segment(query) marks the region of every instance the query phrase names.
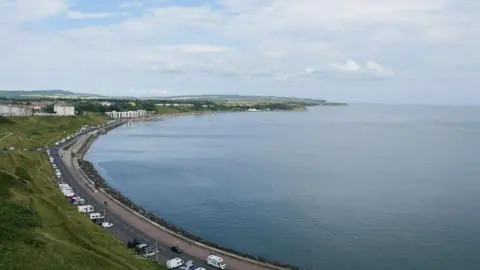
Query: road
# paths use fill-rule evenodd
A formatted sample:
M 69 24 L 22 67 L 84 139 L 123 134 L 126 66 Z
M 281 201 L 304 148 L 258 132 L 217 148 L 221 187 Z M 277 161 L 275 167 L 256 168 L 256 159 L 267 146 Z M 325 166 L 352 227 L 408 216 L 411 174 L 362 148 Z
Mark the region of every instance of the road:
M 178 238 L 132 212 L 116 202 L 109 199 L 104 193 L 97 191 L 87 185 L 87 182 L 92 182 L 79 172 L 78 165 L 70 155 L 71 151 L 77 151 L 80 147 L 88 138 L 88 134 L 82 134 L 68 151 L 52 149 L 51 153 L 60 171 L 62 172 L 63 182 L 68 183 L 79 196 L 85 198 L 86 202 L 94 207 L 96 212 L 104 213 L 105 218 L 115 225 L 111 228 L 106 229 L 111 234 L 125 243 L 135 238 L 153 247 L 157 245 L 160 252 L 157 259 L 154 257 L 159 263 L 164 264 L 166 260 L 176 257 L 181 257 L 184 261 L 192 260 L 198 265 L 207 269 L 215 269 L 206 265 L 205 258 L 212 253 L 210 249 L 190 243 Z M 271 267 L 250 262 L 223 254 L 219 254 L 225 261 L 229 269 L 235 270 L 280 269 L 276 267 Z M 181 255 L 176 254 L 170 251 L 170 246 L 177 245 L 186 252 Z M 103 206 L 106 200 L 108 203 L 108 207 Z M 90 131 L 91 134 L 97 131 Z
M 69 152 L 56 149 L 51 149 L 51 153 L 59 169 L 62 173 L 62 179 L 56 182 L 69 184 L 77 195 L 85 199 L 85 203 L 93 206 L 96 212 L 102 213 L 106 220 L 115 225 L 111 228 L 105 229 L 113 236 L 125 243 L 135 238 L 139 241 L 147 244 L 151 247 L 158 247 L 159 252 L 158 256 L 151 257 L 152 260 L 157 260 L 160 264 L 164 264 L 166 261 L 175 257 L 180 257 L 184 260 L 194 260 L 196 264 L 207 269 L 215 269 L 208 266 L 202 261 L 187 254 L 178 255 L 170 251 L 170 246 L 155 240 L 155 239 L 147 235 L 119 217 L 101 202 L 92 196 L 90 189 L 77 180 L 81 177 L 67 167 L 61 156 L 62 153 L 66 159 Z M 86 138 L 81 138 L 78 140 L 83 140 Z

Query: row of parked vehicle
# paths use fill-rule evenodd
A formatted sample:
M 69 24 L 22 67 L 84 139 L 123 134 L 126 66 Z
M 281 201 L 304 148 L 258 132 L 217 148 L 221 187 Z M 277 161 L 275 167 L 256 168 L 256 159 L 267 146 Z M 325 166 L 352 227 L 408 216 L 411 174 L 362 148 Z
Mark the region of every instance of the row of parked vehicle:
M 195 264 L 191 259 L 186 262 L 182 259 L 177 257 L 166 261 L 166 265 L 168 269 L 196 270 L 205 270 L 205 268 L 197 266 Z M 148 244 L 139 242 L 136 238 L 127 243 L 127 248 L 135 250 L 138 254 L 142 254 L 146 258 L 156 255 L 159 251 L 155 249 L 157 248 L 149 247 Z M 226 269 L 227 267 L 223 259 L 219 256 L 211 254 L 206 259 L 207 264 L 213 267 L 220 269 Z M 182 254 L 184 251 L 177 246 L 172 246 L 170 249 L 173 253 Z
M 113 226 L 113 224 L 105 220 L 103 215 L 95 211 L 94 207 L 91 205 L 85 205 L 85 199 L 80 197 L 76 195 L 70 185 L 63 183 L 58 185 L 64 195 L 72 204 L 77 205 L 78 212 L 87 214 L 90 219 L 97 224 L 104 228 L 109 228 Z
M 177 257 L 167 261 L 166 265 L 168 269 L 172 269 L 193 270 L 205 270 L 205 268 L 200 267 L 196 266 L 194 262 L 190 260 L 186 262 L 180 258 Z M 218 269 L 226 269 L 227 267 L 223 259 L 223 258 L 220 257 L 216 255 L 210 254 L 206 259 L 206 261 L 208 265 Z
M 137 239 L 133 239 L 135 240 L 132 240 L 127 243 L 127 247 L 130 249 L 133 249 L 137 254 L 141 255 L 146 258 L 153 256 L 154 256 L 160 252 L 154 247 L 149 247 L 149 245 L 144 243 L 139 242 Z

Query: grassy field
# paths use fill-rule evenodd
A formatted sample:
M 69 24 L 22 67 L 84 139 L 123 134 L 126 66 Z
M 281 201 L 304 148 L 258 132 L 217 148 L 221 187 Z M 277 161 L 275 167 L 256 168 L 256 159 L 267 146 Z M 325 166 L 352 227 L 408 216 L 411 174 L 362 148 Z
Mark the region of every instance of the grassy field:
M 45 153 L 19 150 L 24 146 L 20 143 L 26 141 L 29 145 L 33 145 L 32 141 L 25 140 L 24 132 L 36 130 L 33 124 L 40 125 L 40 134 L 37 138 L 41 140 L 52 138 L 59 133 L 56 121 L 24 118 L 12 118 L 16 123 L 0 123 L 0 127 L 11 131 L 19 136 L 19 149 L 0 154 L 0 269 L 153 269 L 167 269 L 162 266 L 146 260 L 135 257 L 122 243 L 109 235 L 104 230 L 76 211 L 75 207 L 69 204 L 55 185 L 52 177 L 53 173 Z M 87 121 L 101 121 L 101 119 L 65 118 L 60 120 L 60 126 L 66 127 L 69 132 Z M 41 136 L 51 126 L 55 132 L 47 132 L 48 136 Z M 10 125 L 14 125 L 15 129 L 9 129 Z
M 16 117 L 0 118 L 0 148 L 5 148 L 9 146 L 13 146 L 17 148 L 25 148 L 29 149 L 36 148 L 46 145 L 54 145 L 56 141 L 71 135 L 84 125 L 97 125 L 105 122 L 109 119 L 105 116 L 95 115 L 90 115 L 92 116 L 72 117 Z

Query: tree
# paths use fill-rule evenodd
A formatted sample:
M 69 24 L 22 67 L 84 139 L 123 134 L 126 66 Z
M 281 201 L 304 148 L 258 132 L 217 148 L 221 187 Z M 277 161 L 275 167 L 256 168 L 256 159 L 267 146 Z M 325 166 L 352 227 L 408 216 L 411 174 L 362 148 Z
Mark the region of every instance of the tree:
M 45 112 L 50 113 L 55 113 L 54 109 L 54 105 L 52 104 L 48 105 L 45 107 Z

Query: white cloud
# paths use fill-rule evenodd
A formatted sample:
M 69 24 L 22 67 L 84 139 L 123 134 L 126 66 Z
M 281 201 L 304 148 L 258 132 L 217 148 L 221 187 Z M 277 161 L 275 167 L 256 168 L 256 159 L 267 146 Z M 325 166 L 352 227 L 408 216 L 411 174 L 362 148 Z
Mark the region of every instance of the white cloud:
M 351 75 L 358 76 L 366 76 L 385 77 L 385 78 L 394 76 L 394 72 L 390 69 L 382 66 L 378 63 L 373 61 L 367 61 L 363 67 L 351 60 L 348 60 L 345 64 L 335 63 L 331 64 L 330 67 L 332 71 L 338 72 L 342 75 L 353 76 Z
M 68 17 L 72 19 L 96 19 L 105 18 L 109 17 L 116 16 L 116 14 L 104 12 L 96 13 L 87 13 L 75 11 L 69 11 L 68 13 Z
M 316 89 L 313 80 L 320 79 L 337 83 L 343 80 L 377 78 L 395 78 L 392 83 L 408 76 L 422 79 L 440 74 L 444 77 L 450 72 L 455 75 L 454 67 L 466 61 L 480 56 L 480 32 L 476 26 L 480 24 L 480 8 L 462 1 L 440 0 L 218 0 L 223 8 L 183 1 L 153 1 L 149 2 L 131 1 L 110 5 L 102 3 L 102 10 L 82 9 L 82 1 L 77 1 L 74 9 L 60 0 L 16 0 L 0 4 L 0 39 L 9 41 L 0 44 L 0 82 L 10 85 L 49 85 L 61 82 L 48 79 L 63 71 L 64 84 L 72 89 L 82 86 L 87 77 L 94 84 L 105 77 L 113 81 L 104 89 L 148 91 L 160 87 L 175 88 L 165 82 L 185 76 L 194 81 L 193 77 L 209 80 L 200 85 L 212 91 L 223 90 L 231 84 L 233 88 L 246 78 L 253 82 L 286 83 L 292 81 L 305 83 L 304 89 Z M 56 26 L 49 28 L 52 19 L 36 25 L 36 21 L 55 16 L 60 18 L 83 19 L 82 23 L 71 24 L 62 22 L 61 30 Z M 117 15 L 116 21 L 95 20 Z M 118 7 L 126 10 L 130 16 L 120 16 Z M 472 63 L 468 67 L 472 69 L 480 64 Z M 65 66 L 73 70 L 66 74 Z M 137 8 L 133 12 L 127 8 Z M 126 89 L 126 85 L 134 87 Z
M 167 47 L 170 49 L 177 50 L 184 53 L 214 53 L 230 51 L 232 49 L 230 48 L 221 46 L 217 46 L 208 44 L 187 44 L 183 45 L 179 45 L 172 47 Z

